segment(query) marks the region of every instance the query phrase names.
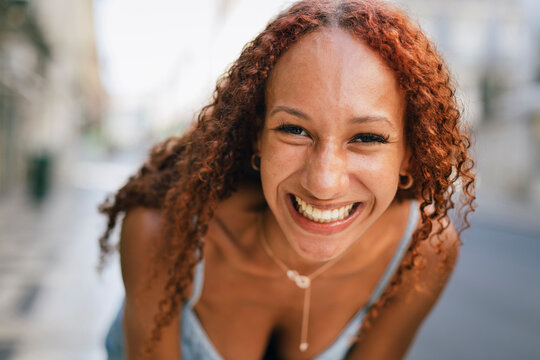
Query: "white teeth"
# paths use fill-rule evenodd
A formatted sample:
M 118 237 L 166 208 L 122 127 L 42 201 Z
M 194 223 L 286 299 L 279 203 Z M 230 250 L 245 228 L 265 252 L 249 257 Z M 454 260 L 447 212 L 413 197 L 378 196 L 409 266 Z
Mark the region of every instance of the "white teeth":
M 344 218 L 345 217 L 345 213 L 346 213 L 344 208 L 340 208 L 338 211 L 339 213 L 338 217 L 340 220 Z
M 331 211 L 326 210 L 321 212 L 321 218 L 327 221 L 330 221 L 331 217 L 331 215 L 332 211 Z
M 298 210 L 300 214 L 313 221 L 323 223 L 333 222 L 339 220 L 346 218 L 350 215 L 354 204 L 347 205 L 340 208 L 325 210 L 316 208 L 309 204 L 308 204 L 299 197 L 295 196 L 295 199 L 298 205 Z

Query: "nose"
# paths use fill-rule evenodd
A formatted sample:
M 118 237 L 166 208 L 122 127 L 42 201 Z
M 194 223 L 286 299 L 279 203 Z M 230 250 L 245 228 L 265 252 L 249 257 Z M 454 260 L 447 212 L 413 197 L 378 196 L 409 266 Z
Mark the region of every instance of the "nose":
M 303 170 L 300 179 L 301 185 L 315 197 L 322 200 L 328 200 L 337 198 L 345 192 L 349 185 L 349 178 L 346 154 L 339 144 L 329 142 L 325 143 L 321 143 L 311 149 L 306 156 Z

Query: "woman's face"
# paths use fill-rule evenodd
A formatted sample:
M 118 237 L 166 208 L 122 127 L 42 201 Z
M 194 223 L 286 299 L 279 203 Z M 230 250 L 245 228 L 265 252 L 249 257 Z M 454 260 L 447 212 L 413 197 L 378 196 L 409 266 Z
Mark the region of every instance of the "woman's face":
M 271 73 L 266 90 L 266 110 L 264 126 L 258 140 L 258 148 L 261 158 L 261 177 L 264 194 L 278 230 L 302 259 L 313 261 L 324 261 L 339 255 L 360 237 L 373 222 L 383 214 L 395 197 L 400 171 L 405 169 L 407 161 L 403 127 L 404 99 L 394 74 L 377 54 L 363 43 L 340 29 L 326 29 L 307 35 L 284 53 Z

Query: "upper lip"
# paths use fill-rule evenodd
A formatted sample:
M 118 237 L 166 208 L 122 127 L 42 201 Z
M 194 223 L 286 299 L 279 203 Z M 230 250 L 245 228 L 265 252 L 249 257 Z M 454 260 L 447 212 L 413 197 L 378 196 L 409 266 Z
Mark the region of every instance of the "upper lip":
M 358 201 L 346 201 L 342 202 L 334 203 L 323 202 L 310 200 L 305 198 L 305 197 L 291 193 L 290 195 L 294 197 L 295 196 L 299 197 L 301 199 L 305 202 L 313 207 L 320 209 L 326 210 L 331 209 L 336 209 L 349 205 L 358 203 Z

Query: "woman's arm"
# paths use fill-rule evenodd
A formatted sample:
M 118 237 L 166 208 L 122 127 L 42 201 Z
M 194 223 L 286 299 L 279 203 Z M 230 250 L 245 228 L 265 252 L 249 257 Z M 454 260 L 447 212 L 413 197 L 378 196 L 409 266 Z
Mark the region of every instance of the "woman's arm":
M 124 319 L 125 347 L 127 359 L 139 359 L 139 353 L 150 337 L 151 331 L 154 325 L 154 317 L 158 310 L 159 302 L 165 296 L 164 289 L 167 279 L 167 275 L 164 264 L 159 264 L 158 270 L 164 270 L 149 284 L 147 280 L 156 265 L 152 264 L 154 248 L 161 239 L 160 226 L 161 222 L 159 211 L 140 207 L 129 211 L 123 221 L 120 244 L 121 264 L 126 296 L 124 312 Z M 180 313 L 171 322 L 169 326 L 162 328 L 161 333 L 161 341 L 156 344 L 150 359 L 181 359 L 179 341 L 179 322 Z
M 459 236 L 451 224 L 441 234 L 420 244 L 420 253 L 425 260 L 425 268 L 419 271 L 415 268 L 404 272 L 402 276 L 402 282 L 395 297 L 380 312 L 379 316 L 372 321 L 372 325 L 363 335 L 359 343 L 355 344 L 347 359 L 373 359 L 386 360 L 403 359 L 422 322 L 438 299 L 452 272 L 459 252 Z M 447 257 L 447 261 L 443 264 L 441 260 L 441 255 L 436 254 L 435 248 L 429 242 L 435 243 L 441 241 L 442 248 Z

